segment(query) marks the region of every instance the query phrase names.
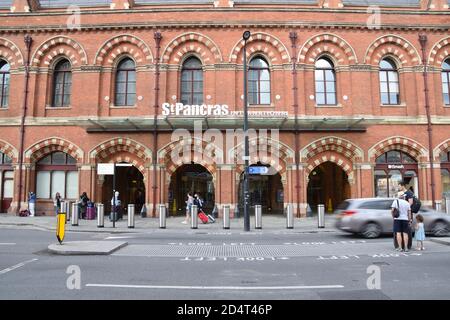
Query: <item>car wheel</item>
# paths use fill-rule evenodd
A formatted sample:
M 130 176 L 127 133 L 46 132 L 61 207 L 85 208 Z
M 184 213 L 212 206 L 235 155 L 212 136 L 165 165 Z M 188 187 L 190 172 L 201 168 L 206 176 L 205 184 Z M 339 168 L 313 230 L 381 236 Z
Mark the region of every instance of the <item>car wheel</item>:
M 445 236 L 449 234 L 450 230 L 449 225 L 446 223 L 442 221 L 439 221 L 435 223 L 432 228 L 432 234 L 435 236 Z
M 366 238 L 376 238 L 380 236 L 381 232 L 381 228 L 378 224 L 374 223 L 369 223 L 364 226 L 362 231 L 361 234 Z

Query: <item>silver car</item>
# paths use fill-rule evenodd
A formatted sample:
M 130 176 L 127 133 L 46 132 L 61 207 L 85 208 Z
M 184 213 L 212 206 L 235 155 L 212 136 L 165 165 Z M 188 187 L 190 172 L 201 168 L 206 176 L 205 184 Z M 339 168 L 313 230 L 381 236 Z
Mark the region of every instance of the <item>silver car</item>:
M 335 212 L 337 214 L 336 227 L 339 229 L 347 232 L 360 234 L 367 238 L 374 238 L 378 237 L 382 234 L 393 234 L 393 219 L 391 213 L 391 206 L 394 200 L 391 198 L 362 198 L 360 199 L 349 199 L 340 204 Z M 450 216 L 422 206 L 420 213 L 424 218 L 425 233 L 437 236 L 444 236 L 450 234 Z M 415 224 L 415 218 L 413 223 Z

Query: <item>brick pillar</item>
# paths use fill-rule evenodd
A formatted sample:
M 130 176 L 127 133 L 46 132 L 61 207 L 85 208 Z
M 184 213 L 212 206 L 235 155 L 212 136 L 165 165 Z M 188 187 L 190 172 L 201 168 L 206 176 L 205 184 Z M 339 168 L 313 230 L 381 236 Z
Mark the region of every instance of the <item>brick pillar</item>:
M 226 205 L 230 206 L 230 215 L 234 214 L 234 204 L 235 206 L 234 194 L 235 194 L 233 186 L 234 186 L 233 177 L 235 175 L 234 166 L 232 165 L 218 164 L 217 169 L 216 176 L 219 177 L 215 186 L 215 195 L 216 203 L 219 213 L 219 217 L 223 217 L 223 207 Z
M 445 199 L 443 202 L 442 178 L 440 164 L 439 162 L 434 162 L 433 174 L 434 174 L 435 189 L 436 203 L 441 203 L 442 207 L 446 206 L 445 205 Z
M 135 0 L 112 0 L 111 3 L 110 8 L 114 10 L 115 9 L 117 10 L 130 9 L 135 6 L 134 1 Z
M 28 12 L 33 12 L 38 10 L 39 8 L 39 1 L 37 0 L 13 0 L 12 5 L 10 9 L 11 12 L 21 12 L 19 13 Z
M 224 8 L 234 7 L 234 1 L 232 0 L 214 0 L 214 7 L 226 7 Z
M 360 197 L 365 198 L 375 197 L 374 182 L 374 177 L 373 166 L 370 164 L 361 164 L 360 167 L 360 175 L 361 193 Z
M 419 197 L 421 200 L 422 204 L 426 206 L 430 206 L 432 205 L 431 196 L 431 191 L 429 186 L 430 182 L 429 175 L 429 162 L 423 162 L 418 164 L 418 169 L 419 191 Z
M 300 165 L 299 163 L 300 177 L 300 186 L 301 190 L 300 195 L 300 213 L 301 217 L 306 217 L 307 211 L 307 205 L 308 207 L 307 198 L 308 178 L 306 174 L 305 169 L 307 167 L 307 163 L 301 163 Z

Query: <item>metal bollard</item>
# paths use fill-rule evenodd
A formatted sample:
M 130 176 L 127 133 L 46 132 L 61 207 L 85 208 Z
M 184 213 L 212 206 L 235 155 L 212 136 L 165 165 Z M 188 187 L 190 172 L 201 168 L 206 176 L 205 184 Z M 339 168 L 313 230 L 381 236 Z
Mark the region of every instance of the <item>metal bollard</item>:
M 68 213 L 66 202 L 67 201 L 63 201 L 62 200 L 61 205 L 59 212 L 61 213 L 65 213 L 66 217 L 66 225 L 69 222 L 70 218 L 69 214 Z
M 67 211 L 65 211 L 66 213 L 66 217 L 67 221 L 70 221 L 71 219 L 71 211 L 72 213 L 71 206 L 72 202 L 67 202 L 65 210 Z M 61 209 L 63 209 L 62 204 L 61 205 Z
M 436 211 L 441 212 L 442 210 L 442 203 L 438 202 L 437 201 L 435 205 L 436 207 Z
M 71 206 L 72 210 L 71 211 L 71 222 L 72 226 L 78 226 L 78 206 L 76 202 L 74 203 L 72 203 Z
M 287 207 L 286 220 L 287 218 L 287 229 L 293 229 L 294 227 L 293 205 L 292 204 L 288 204 Z
M 446 214 L 449 214 L 450 216 L 450 198 L 446 198 L 445 202 L 446 204 Z
M 323 204 L 319 204 L 318 207 L 318 228 L 325 228 L 325 206 Z
M 135 226 L 135 205 L 133 204 L 128 204 L 128 209 L 127 213 L 128 217 L 128 228 L 134 228 Z
M 97 227 L 99 228 L 103 228 L 104 226 L 104 205 L 100 203 L 98 203 L 97 206 Z
M 255 229 L 262 229 L 262 206 L 260 205 L 255 205 Z
M 191 229 L 197 229 L 198 227 L 198 207 L 196 205 L 192 205 L 191 212 Z
M 231 206 L 227 205 L 223 207 L 223 229 L 230 229 L 230 207 Z
M 160 204 L 159 207 L 159 228 L 164 229 L 166 228 L 166 206 L 164 204 Z

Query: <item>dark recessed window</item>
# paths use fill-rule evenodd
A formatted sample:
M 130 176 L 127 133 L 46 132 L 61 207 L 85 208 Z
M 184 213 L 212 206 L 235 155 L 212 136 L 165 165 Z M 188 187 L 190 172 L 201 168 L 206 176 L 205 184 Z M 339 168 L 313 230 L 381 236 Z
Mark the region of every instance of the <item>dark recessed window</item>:
M 54 76 L 53 107 L 65 107 L 70 105 L 72 78 L 71 66 L 69 60 L 63 59 L 55 65 Z
M 0 107 L 6 107 L 8 106 L 9 98 L 9 93 L 10 73 L 10 66 L 6 61 L 2 60 L 0 60 Z
M 248 79 L 248 83 L 249 105 L 270 105 L 270 86 L 271 88 L 270 79 L 270 72 L 268 63 L 262 57 L 256 57 L 251 60 L 249 64 Z
M 380 79 L 380 89 L 381 103 L 384 105 L 399 105 L 399 80 L 397 68 L 395 64 L 392 60 L 388 59 L 383 59 L 380 63 L 380 71 L 379 75 Z
M 181 74 L 181 103 L 188 105 L 199 105 L 203 104 L 203 73 L 201 61 L 194 57 L 189 57 L 183 64 Z
M 336 79 L 334 67 L 333 63 L 329 59 L 325 58 L 321 58 L 316 61 L 315 66 L 315 87 L 316 101 L 317 105 L 336 105 L 337 101 L 336 96 Z
M 135 64 L 133 60 L 129 58 L 124 58 L 118 65 L 116 74 L 115 97 L 115 106 L 134 106 L 136 98 L 136 73 Z

